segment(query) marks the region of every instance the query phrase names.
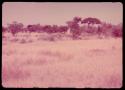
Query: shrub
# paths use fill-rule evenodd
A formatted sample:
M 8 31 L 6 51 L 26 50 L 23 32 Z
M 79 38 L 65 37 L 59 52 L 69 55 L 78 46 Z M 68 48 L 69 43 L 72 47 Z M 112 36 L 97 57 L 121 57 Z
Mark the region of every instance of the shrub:
M 118 29 L 114 29 L 112 33 L 113 36 L 116 37 L 122 37 L 122 30 Z
M 51 36 L 47 39 L 50 41 L 55 41 L 55 37 L 53 36 Z
M 23 44 L 27 42 L 25 41 L 27 40 L 23 39 L 19 42 Z
M 10 41 L 13 42 L 17 42 L 19 40 L 16 38 L 14 38 Z

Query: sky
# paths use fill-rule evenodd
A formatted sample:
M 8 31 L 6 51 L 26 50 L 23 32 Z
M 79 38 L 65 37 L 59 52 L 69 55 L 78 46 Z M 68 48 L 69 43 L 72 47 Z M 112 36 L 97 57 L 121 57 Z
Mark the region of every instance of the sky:
M 76 16 L 82 17 L 83 19 L 88 17 L 92 17 L 100 19 L 100 20 L 105 22 L 114 24 L 118 24 L 123 22 L 123 4 L 119 2 L 78 2 L 80 3 L 76 2 L 56 2 L 4 2 L 2 5 L 2 25 L 6 26 L 9 23 L 13 23 L 11 22 L 15 21 L 25 24 L 23 25 L 34 24 L 38 24 L 40 23 L 42 25 L 48 24 L 51 25 L 57 24 L 55 25 L 66 25 L 66 22 L 71 20 Z

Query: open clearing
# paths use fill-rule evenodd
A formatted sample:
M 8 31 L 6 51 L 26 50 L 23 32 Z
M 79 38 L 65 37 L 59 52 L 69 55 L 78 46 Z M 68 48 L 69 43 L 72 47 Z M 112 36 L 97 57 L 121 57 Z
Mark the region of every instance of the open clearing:
M 9 42 L 3 45 L 2 46 L 2 83 L 3 87 L 70 87 L 83 88 L 88 87 L 93 88 L 120 88 L 122 85 L 122 39 L 93 39 L 91 40 L 78 40 L 56 41 L 52 42 L 48 41 L 37 42 L 27 43 L 22 44 L 13 42 Z

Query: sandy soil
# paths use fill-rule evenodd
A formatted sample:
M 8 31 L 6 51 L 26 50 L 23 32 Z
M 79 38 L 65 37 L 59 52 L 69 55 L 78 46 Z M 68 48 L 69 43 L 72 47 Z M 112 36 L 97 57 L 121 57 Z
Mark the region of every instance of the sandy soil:
M 60 41 L 50 42 L 48 41 L 36 42 L 20 44 L 20 43 L 9 42 L 3 45 L 2 46 L 2 83 L 3 87 L 67 87 L 84 88 L 88 87 L 93 88 L 118 88 L 122 87 L 122 40 L 120 39 L 93 39 L 91 40 L 74 40 Z

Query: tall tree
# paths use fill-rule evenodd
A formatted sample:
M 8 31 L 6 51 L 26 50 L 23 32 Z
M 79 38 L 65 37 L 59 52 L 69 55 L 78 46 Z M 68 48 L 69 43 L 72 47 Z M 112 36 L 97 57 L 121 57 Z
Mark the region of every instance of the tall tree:
M 100 27 L 101 21 L 99 19 L 95 18 L 94 18 L 89 17 L 84 19 L 80 22 L 83 24 L 87 24 L 86 23 L 88 24 L 88 28 L 87 32 L 92 33 L 94 32 L 92 28 L 91 29 L 90 24 L 91 24 L 93 28 L 94 24 L 98 24 L 97 30 L 98 28 L 97 32 L 98 30 L 100 33 L 101 28 Z

